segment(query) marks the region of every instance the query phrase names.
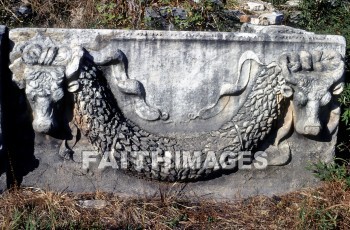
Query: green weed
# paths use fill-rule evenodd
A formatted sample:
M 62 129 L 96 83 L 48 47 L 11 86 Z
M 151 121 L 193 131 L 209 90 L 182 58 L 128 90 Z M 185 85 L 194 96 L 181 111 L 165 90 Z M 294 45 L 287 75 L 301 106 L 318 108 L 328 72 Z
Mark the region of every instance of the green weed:
M 332 182 L 337 182 L 341 181 L 345 182 L 345 186 L 347 186 L 343 189 L 347 189 L 350 188 L 350 183 L 349 164 L 345 160 L 339 159 L 335 159 L 339 162 L 337 163 L 328 163 L 320 162 L 312 165 L 308 168 L 314 172 L 316 177 L 323 181 Z

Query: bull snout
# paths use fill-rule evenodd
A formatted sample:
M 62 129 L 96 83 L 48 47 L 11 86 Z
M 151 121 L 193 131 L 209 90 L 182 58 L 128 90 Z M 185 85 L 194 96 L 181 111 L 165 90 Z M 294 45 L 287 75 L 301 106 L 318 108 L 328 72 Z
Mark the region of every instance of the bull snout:
M 313 135 L 315 136 L 319 134 L 321 130 L 321 126 L 319 125 L 315 125 L 317 126 L 305 126 L 304 130 L 304 134 L 307 135 Z
M 43 119 L 37 120 L 39 119 L 35 119 L 33 122 L 33 129 L 37 132 L 43 133 L 45 134 L 49 133 L 53 125 L 51 121 L 47 119 Z
M 297 132 L 301 134 L 306 135 L 316 136 L 320 133 L 322 128 L 321 125 L 319 118 L 319 113 L 320 105 L 318 101 L 310 101 L 306 104 L 307 105 L 302 107 L 300 106 L 295 106 L 295 127 Z
M 32 126 L 33 124 L 33 129 L 37 132 L 48 134 L 52 129 L 53 127 L 53 109 L 49 98 L 41 97 L 37 97 L 36 100 L 31 102 L 31 106 L 33 110 L 33 121 Z

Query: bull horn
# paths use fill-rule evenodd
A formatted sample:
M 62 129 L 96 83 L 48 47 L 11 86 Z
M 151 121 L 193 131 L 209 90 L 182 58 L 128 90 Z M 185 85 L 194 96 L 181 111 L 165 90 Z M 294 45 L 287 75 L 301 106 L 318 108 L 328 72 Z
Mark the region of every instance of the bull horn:
M 12 73 L 12 79 L 20 89 L 24 89 L 25 87 L 26 82 L 25 81 L 24 71 L 26 70 L 25 65 L 26 64 L 22 62 L 21 58 L 19 58 L 15 60 L 9 67 Z
M 282 72 L 283 77 L 285 80 L 285 82 L 293 84 L 297 84 L 297 83 L 296 79 L 292 78 L 292 75 L 290 70 L 288 66 L 289 61 L 290 57 L 290 55 L 286 53 L 285 53 L 281 55 L 279 59 L 279 66 Z
M 70 61 L 66 67 L 66 71 L 65 72 L 67 79 L 70 79 L 77 74 L 80 68 L 81 59 L 82 59 L 85 53 L 85 51 L 82 47 L 78 46 L 73 48 L 72 51 L 73 54 Z
M 339 65 L 335 71 L 329 71 L 329 72 L 332 76 L 333 83 L 337 82 L 342 79 L 343 75 L 344 75 L 345 65 L 343 61 L 341 60 L 339 64 Z
M 344 76 L 345 65 L 343 61 L 342 60 L 339 66 L 336 70 L 333 75 L 334 76 L 333 79 L 333 83 L 338 82 L 341 78 L 342 80 L 343 74 Z
M 325 72 L 330 75 L 332 76 L 328 76 L 332 79 L 332 83 L 338 82 L 343 76 L 345 68 L 345 65 L 342 57 L 340 53 L 336 51 L 332 50 L 327 50 L 322 53 L 321 62 L 325 60 L 333 58 L 331 59 L 334 59 L 330 61 L 336 61 L 339 66 L 334 70 L 329 70 Z

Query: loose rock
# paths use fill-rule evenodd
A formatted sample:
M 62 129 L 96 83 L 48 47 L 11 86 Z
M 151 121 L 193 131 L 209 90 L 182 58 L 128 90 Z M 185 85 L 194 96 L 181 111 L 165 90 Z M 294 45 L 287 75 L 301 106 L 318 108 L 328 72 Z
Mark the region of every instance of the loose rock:
M 264 4 L 260 3 L 252 2 L 248 2 L 244 5 L 244 9 L 252 11 L 264 11 L 265 9 L 265 8 Z

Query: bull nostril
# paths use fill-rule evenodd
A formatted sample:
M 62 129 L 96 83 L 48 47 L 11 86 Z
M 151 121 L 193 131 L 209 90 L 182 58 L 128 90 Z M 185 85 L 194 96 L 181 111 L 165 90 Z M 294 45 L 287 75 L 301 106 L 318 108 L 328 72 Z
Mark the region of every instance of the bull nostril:
M 304 129 L 305 134 L 310 135 L 317 135 L 319 134 L 321 130 L 321 126 L 306 126 Z
M 50 122 L 46 122 L 34 121 L 33 124 L 33 129 L 37 132 L 47 134 L 51 130 L 52 126 L 51 120 Z

